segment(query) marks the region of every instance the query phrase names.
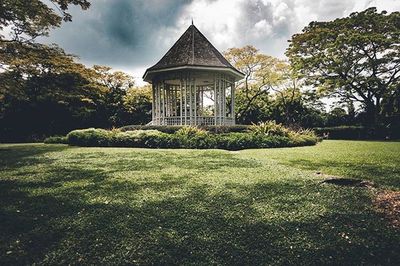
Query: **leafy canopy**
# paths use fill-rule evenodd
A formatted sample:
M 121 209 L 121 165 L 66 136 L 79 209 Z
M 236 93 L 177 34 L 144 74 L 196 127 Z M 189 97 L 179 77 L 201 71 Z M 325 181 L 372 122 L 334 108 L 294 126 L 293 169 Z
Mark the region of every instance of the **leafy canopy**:
M 49 0 L 47 4 L 40 0 L 2 0 L 0 3 L 0 30 L 2 30 L 6 27 L 10 29 L 11 33 L 10 35 L 12 40 L 26 41 L 30 41 L 39 36 L 47 36 L 50 29 L 55 27 L 59 27 L 62 21 L 72 21 L 72 17 L 70 13 L 67 12 L 69 5 L 76 5 L 85 10 L 90 6 L 89 0 Z M 0 38 L 4 38 L 4 36 L 0 36 Z
M 252 46 L 249 45 L 241 48 L 229 48 L 224 54 L 227 59 L 239 70 L 245 74 L 245 78 L 237 84 L 237 88 L 238 92 L 237 97 L 237 105 L 236 118 L 240 121 L 249 110 L 254 102 L 261 97 L 269 92 L 274 87 L 279 85 L 285 81 L 285 76 L 289 66 L 285 61 L 260 53 L 259 50 Z
M 375 121 L 381 110 L 381 103 L 383 99 L 393 99 L 399 89 L 400 71 L 400 12 L 389 13 L 385 12 L 378 13 L 376 8 L 370 8 L 362 12 L 352 13 L 349 17 L 337 19 L 329 22 L 313 22 L 303 29 L 302 33 L 293 35 L 286 54 L 290 59 L 291 64 L 306 77 L 309 83 L 319 87 L 329 95 L 335 95 L 342 98 L 360 102 Z

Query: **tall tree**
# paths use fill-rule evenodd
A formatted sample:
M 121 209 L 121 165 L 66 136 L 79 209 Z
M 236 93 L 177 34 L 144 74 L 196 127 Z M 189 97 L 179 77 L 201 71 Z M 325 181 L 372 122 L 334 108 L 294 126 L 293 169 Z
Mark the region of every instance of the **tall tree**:
M 48 4 L 41 0 L 2 0 L 0 3 L 0 31 L 6 27 L 8 27 L 11 31 L 10 36 L 12 40 L 24 42 L 29 42 L 40 36 L 44 36 L 48 35 L 50 28 L 59 27 L 62 21 L 72 21 L 72 17 L 70 13 L 67 12 L 69 5 L 75 5 L 79 6 L 84 10 L 90 7 L 90 2 L 87 0 L 52 0 L 46 1 Z M 0 36 L 3 40 L 7 36 Z
M 128 89 L 126 94 L 124 98 L 124 104 L 126 111 L 127 116 L 125 120 L 127 124 L 145 124 L 151 121 L 152 101 L 152 90 L 151 85 L 146 85 L 142 87 L 132 87 Z
M 69 5 L 79 5 L 83 10 L 89 8 L 90 4 L 88 0 L 50 0 L 45 2 L 41 0 L 2 0 L 0 3 L 0 31 L 6 28 L 10 31 L 8 35 L 0 35 L 0 68 L 6 72 L 11 60 L 16 60 L 27 56 L 27 54 L 37 53 L 37 57 L 42 56 L 42 53 L 46 53 L 50 48 L 55 48 L 52 55 L 61 50 L 53 46 L 39 45 L 35 43 L 35 39 L 40 36 L 48 36 L 50 29 L 55 28 L 60 26 L 62 21 L 72 21 L 72 16 L 67 12 Z
M 9 34 L 0 35 L 0 111 L 1 135 L 17 135 L 41 134 L 45 133 L 51 134 L 66 130 L 72 126 L 79 127 L 79 122 L 88 121 L 85 117 L 89 116 L 95 108 L 99 91 L 91 86 L 89 77 L 92 71 L 75 62 L 75 58 L 67 54 L 60 48 L 55 45 L 44 45 L 36 42 L 36 38 L 40 36 L 47 36 L 50 30 L 61 25 L 62 21 L 71 21 L 72 17 L 68 12 L 68 6 L 77 5 L 86 10 L 90 5 L 88 0 L 0 0 L 0 30 L 6 30 Z
M 386 98 L 386 102 L 393 101 L 398 94 L 400 77 L 400 12 L 389 13 L 385 12 L 378 13 L 376 8 L 370 8 L 362 12 L 352 13 L 349 17 L 337 19 L 329 22 L 313 22 L 303 29 L 302 33 L 293 36 L 286 54 L 290 59 L 291 64 L 306 77 L 309 83 L 324 90 L 330 95 L 337 95 L 345 101 L 350 100 L 360 102 L 365 109 L 372 123 L 379 122 L 382 111 L 382 99 Z
M 101 88 L 105 91 L 104 98 L 104 102 L 105 114 L 108 119 L 109 126 L 119 126 L 123 125 L 124 121 L 123 122 L 124 113 L 126 112 L 124 103 L 124 99 L 127 93 L 127 90 L 135 84 L 133 77 L 123 72 L 119 71 L 112 71 L 111 67 L 95 65 L 93 69 L 97 75 L 94 76 L 93 82 L 97 84 Z
M 62 134 L 74 128 L 90 125 L 93 116 L 101 102 L 103 92 L 91 82 L 92 78 L 96 73 L 81 64 L 74 62 L 75 58 L 54 47 L 39 47 L 40 53 L 29 49 L 23 56 L 8 61 L 8 70 L 0 73 L 0 121 L 2 134 L 11 135 L 17 134 L 22 137 L 28 136 L 33 134 L 37 135 Z
M 245 114 L 250 110 L 253 103 L 263 95 L 268 94 L 272 87 L 276 86 L 283 81 L 284 72 L 288 65 L 283 61 L 273 57 L 260 53 L 259 50 L 252 46 L 246 46 L 242 48 L 229 48 L 224 54 L 227 59 L 239 70 L 245 74 L 245 78 L 237 84 L 238 96 L 239 101 L 236 105 L 237 108 L 236 113 L 236 118 L 239 122 L 243 122 Z

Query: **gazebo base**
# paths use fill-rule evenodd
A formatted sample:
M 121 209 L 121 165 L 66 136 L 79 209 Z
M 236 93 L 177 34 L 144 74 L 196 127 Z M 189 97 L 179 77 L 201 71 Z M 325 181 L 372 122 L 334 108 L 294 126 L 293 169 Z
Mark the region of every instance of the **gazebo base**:
M 148 125 L 163 125 L 167 126 L 182 125 L 187 125 L 198 126 L 207 125 L 205 126 L 214 125 L 219 125 L 228 126 L 235 125 L 235 121 L 233 118 L 229 117 L 220 117 L 203 116 L 199 117 L 186 118 L 182 117 L 167 117 L 156 119 L 150 122 Z

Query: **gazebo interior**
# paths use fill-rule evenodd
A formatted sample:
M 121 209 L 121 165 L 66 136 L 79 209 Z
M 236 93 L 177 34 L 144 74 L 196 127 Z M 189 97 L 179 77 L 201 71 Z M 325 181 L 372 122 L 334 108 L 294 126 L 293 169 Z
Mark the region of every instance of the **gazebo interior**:
M 234 125 L 234 101 L 231 100 L 234 98 L 234 78 L 228 75 L 207 71 L 194 71 L 186 70 L 163 76 L 161 80 L 156 80 L 153 84 L 153 116 L 152 125 Z

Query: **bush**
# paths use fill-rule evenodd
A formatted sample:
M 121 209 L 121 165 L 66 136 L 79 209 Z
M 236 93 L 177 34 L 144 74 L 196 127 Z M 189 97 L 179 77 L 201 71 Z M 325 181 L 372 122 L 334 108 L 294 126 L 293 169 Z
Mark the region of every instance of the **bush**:
M 282 125 L 283 124 L 278 124 L 274 121 L 268 121 L 257 124 L 253 124 L 251 127 L 250 125 L 249 131 L 255 134 L 260 134 L 270 136 L 288 136 L 290 132 L 290 130 Z
M 88 128 L 90 129 L 76 130 L 72 131 L 67 135 L 68 143 L 72 145 L 81 146 L 113 146 L 108 144 L 110 144 L 110 140 L 112 140 L 112 136 L 114 133 L 113 131 L 109 131 L 102 129 Z
M 185 126 L 181 128 L 173 133 L 167 133 L 156 130 L 142 130 L 142 129 L 130 131 L 94 129 L 94 128 L 72 131 L 67 136 L 69 145 L 86 146 L 106 146 L 129 147 L 158 148 L 190 148 L 205 149 L 214 148 L 232 150 L 236 150 L 252 148 L 266 148 L 315 145 L 318 139 L 312 131 L 300 131 L 296 132 L 288 130 L 284 137 L 282 131 L 274 130 L 281 135 L 273 135 L 272 130 L 266 131 L 268 133 L 263 134 L 259 132 L 234 132 L 218 134 L 209 132 L 203 129 Z
M 121 131 L 147 130 L 157 130 L 166 133 L 172 134 L 184 127 L 191 127 L 189 126 L 156 126 L 134 125 L 128 125 L 130 126 L 125 126 L 120 128 Z M 212 125 L 214 126 L 201 126 L 197 127 L 211 133 L 220 133 L 241 132 L 246 132 L 249 128 L 251 126 L 245 125 L 221 126 L 216 126 Z
M 165 133 L 173 134 L 174 133 L 183 127 L 185 126 L 158 126 L 134 125 L 128 125 L 130 126 L 126 126 L 119 128 L 122 131 L 126 131 L 145 130 L 156 130 Z
M 367 140 L 400 139 L 400 128 L 395 126 L 389 127 L 374 127 L 352 126 L 340 126 L 336 127 L 314 128 L 314 130 L 318 136 L 323 137 L 330 139 L 337 139 L 360 140 Z
M 66 136 L 52 136 L 47 138 L 43 141 L 43 142 L 47 144 L 68 144 L 68 140 Z
M 248 125 L 240 125 L 224 126 L 220 126 L 216 125 L 218 126 L 201 126 L 201 128 L 211 133 L 215 133 L 219 134 L 222 133 L 241 132 L 247 132 L 250 126 Z

